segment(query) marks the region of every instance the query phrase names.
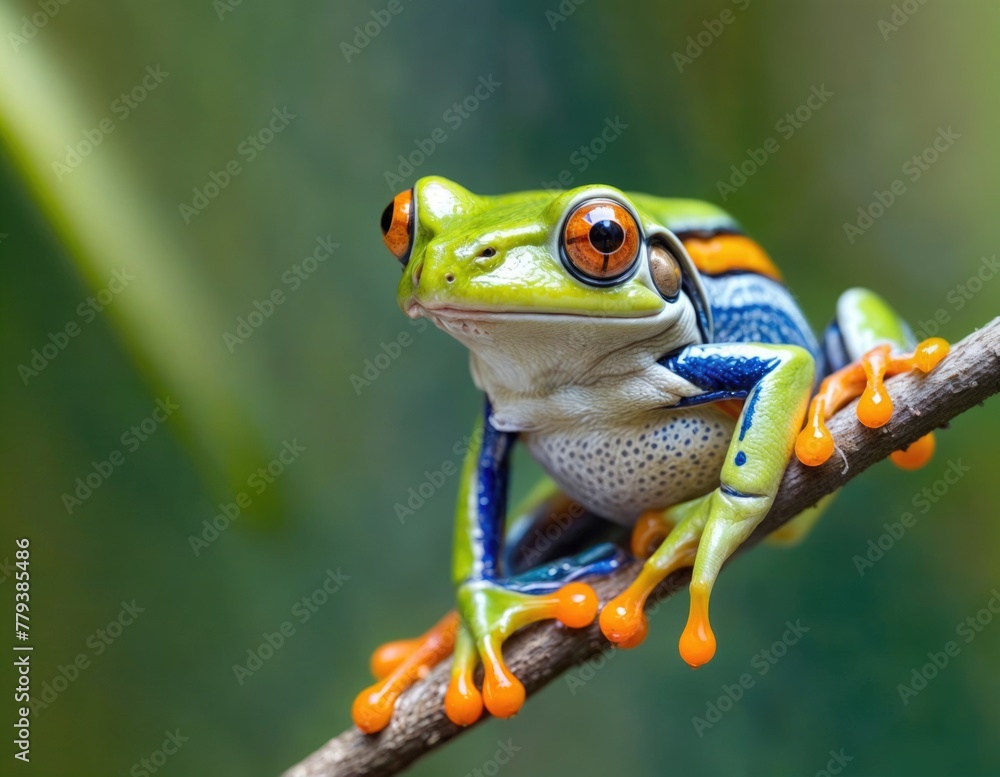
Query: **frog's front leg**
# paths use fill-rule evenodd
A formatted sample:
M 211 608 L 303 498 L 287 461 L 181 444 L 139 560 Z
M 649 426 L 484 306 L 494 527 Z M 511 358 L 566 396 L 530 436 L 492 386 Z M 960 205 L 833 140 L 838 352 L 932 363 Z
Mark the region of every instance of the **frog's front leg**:
M 515 435 L 499 431 L 489 422 L 490 406 L 487 401 L 481 424 L 482 435 L 473 440 L 464 466 L 458 506 L 454 553 L 454 578 L 458 588 L 457 602 L 460 618 L 450 683 L 444 700 L 447 716 L 457 724 L 468 725 L 479 719 L 484 705 L 494 717 L 511 717 L 523 706 L 526 689 L 507 667 L 501 652 L 505 640 L 521 627 L 540 620 L 557 619 L 568 627 L 579 628 L 589 625 L 597 615 L 598 600 L 591 586 L 578 582 L 566 582 L 587 574 L 607 573 L 617 565 L 620 551 L 611 545 L 513 577 L 501 577 L 498 561 L 504 524 L 508 457 Z M 480 660 L 484 666 L 482 693 L 476 688 L 473 677 Z
M 697 668 L 711 659 L 717 647 L 708 616 L 710 593 L 723 563 L 746 539 L 766 515 L 774 499 L 801 425 L 814 380 L 814 360 L 809 352 L 797 346 L 736 343 L 690 346 L 665 362 L 666 367 L 702 389 L 705 393 L 691 402 L 746 396 L 720 475 L 721 486 L 704 496 L 667 510 L 667 520 L 677 524 L 654 554 L 647 560 L 633 583 L 603 608 L 600 621 L 603 632 L 613 642 L 634 644 L 646 629 L 644 606 L 647 597 L 669 573 L 694 564 L 690 592 L 690 615 L 679 645 L 682 658 Z

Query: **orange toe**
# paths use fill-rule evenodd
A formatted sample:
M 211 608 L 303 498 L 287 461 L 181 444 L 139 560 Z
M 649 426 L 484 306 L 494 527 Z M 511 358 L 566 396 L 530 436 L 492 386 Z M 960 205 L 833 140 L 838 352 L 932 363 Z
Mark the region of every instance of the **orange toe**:
M 500 718 L 509 718 L 519 712 L 525 702 L 526 692 L 524 686 L 504 665 L 502 671 L 487 664 L 484 675 L 483 688 L 483 701 L 488 711 L 494 716 Z
M 556 594 L 557 600 L 554 611 L 554 617 L 569 628 L 582 628 L 591 624 L 596 616 L 599 604 L 596 594 L 591 586 L 583 583 L 575 582 L 563 586 Z
M 917 440 L 908 447 L 894 452 L 890 456 L 891 461 L 900 468 L 906 470 L 916 470 L 927 464 L 932 457 L 936 447 L 934 433 L 930 433 Z
M 398 693 L 392 693 L 390 689 L 384 688 L 380 682 L 361 692 L 355 699 L 352 708 L 352 717 L 357 727 L 366 734 L 374 734 L 384 729 L 389 723 L 393 713 Z
M 822 418 L 816 415 L 796 437 L 795 448 L 796 456 L 802 463 L 808 466 L 818 466 L 826 462 L 832 455 L 834 451 L 834 440 Z
M 648 634 L 648 616 L 643 612 L 639 628 L 632 636 L 621 640 L 616 643 L 619 648 L 626 649 L 632 649 L 637 647 L 643 643 Z
M 893 410 L 893 404 L 885 388 L 884 381 L 889 359 L 889 345 L 882 345 L 873 349 L 862 357 L 861 362 L 866 378 L 866 385 L 857 405 L 857 416 L 860 422 L 870 428 L 879 428 L 890 420 Z
M 603 633 L 609 641 L 617 643 L 627 642 L 636 637 L 639 633 L 648 629 L 644 609 L 645 597 L 636 595 L 631 586 L 612 600 L 602 609 L 600 616 L 600 626 Z
M 470 672 L 453 676 L 446 692 L 444 706 L 447 717 L 454 723 L 461 726 L 468 726 L 475 722 L 481 717 L 483 709 L 483 697 L 474 684 Z
M 913 357 L 914 365 L 923 372 L 928 372 L 936 366 L 949 352 L 950 346 L 946 340 L 935 337 L 922 341 L 915 350 Z
M 418 638 L 390 642 L 382 645 L 373 652 L 370 661 L 370 668 L 373 675 L 376 679 L 381 679 L 387 676 L 400 665 L 403 661 L 417 650 L 423 640 Z
M 707 663 L 713 658 L 716 651 L 716 640 L 708 618 L 708 597 L 706 593 L 696 589 L 691 589 L 691 604 L 688 622 L 679 640 L 679 651 L 683 660 L 695 669 Z

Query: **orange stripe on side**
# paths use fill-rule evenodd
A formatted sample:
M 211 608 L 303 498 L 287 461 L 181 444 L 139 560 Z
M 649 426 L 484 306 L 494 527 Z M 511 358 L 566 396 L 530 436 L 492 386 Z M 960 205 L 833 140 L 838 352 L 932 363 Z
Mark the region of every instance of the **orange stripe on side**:
M 698 270 L 709 275 L 715 275 L 731 271 L 746 271 L 758 273 L 778 281 L 784 282 L 780 272 L 765 252 L 757 243 L 746 237 L 738 235 L 720 235 L 707 239 L 699 239 L 695 238 L 684 241 L 684 245 Z

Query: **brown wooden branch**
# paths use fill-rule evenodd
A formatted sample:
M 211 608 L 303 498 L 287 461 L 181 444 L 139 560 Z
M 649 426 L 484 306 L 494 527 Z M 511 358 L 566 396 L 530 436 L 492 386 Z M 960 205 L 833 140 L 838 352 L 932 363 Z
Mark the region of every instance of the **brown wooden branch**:
M 820 467 L 808 468 L 793 460 L 785 474 L 776 500 L 764 522 L 740 549 L 752 546 L 806 508 L 837 489 L 875 463 L 1000 392 L 1000 317 L 957 344 L 947 358 L 928 375 L 903 374 L 887 382 L 896 409 L 888 425 L 874 431 L 858 423 L 852 402 L 827 423 L 842 452 Z M 366 736 L 353 726 L 285 773 L 284 777 L 335 777 L 397 774 L 418 758 L 464 731 L 445 717 L 442 702 L 449 678 L 450 662 L 445 661 L 401 697 L 391 723 L 381 734 Z M 511 669 L 524 683 L 529 694 L 538 690 L 571 666 L 612 648 L 602 635 L 597 624 L 582 630 L 569 630 L 552 621 L 528 627 L 505 643 L 504 654 Z M 603 604 L 623 589 L 637 573 L 636 562 L 593 584 Z M 689 580 L 689 570 L 668 577 L 651 600 L 657 602 L 673 594 Z M 359 689 L 366 683 L 359 678 Z

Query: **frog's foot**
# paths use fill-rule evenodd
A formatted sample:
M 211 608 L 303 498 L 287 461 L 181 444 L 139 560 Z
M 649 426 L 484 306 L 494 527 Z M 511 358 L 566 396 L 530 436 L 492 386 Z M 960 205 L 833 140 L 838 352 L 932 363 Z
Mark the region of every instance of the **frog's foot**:
M 672 572 L 694 564 L 697 550 L 708 515 L 698 508 L 696 500 L 659 513 L 650 512 L 643 515 L 636 524 L 632 538 L 633 552 L 637 555 L 648 555 L 648 549 L 657 536 L 666 536 L 654 554 L 647 559 L 638 575 L 625 590 L 606 604 L 600 614 L 600 626 L 606 638 L 624 648 L 632 648 L 642 643 L 648 631 L 648 621 L 644 610 L 647 599 L 654 589 Z M 706 634 L 711 636 L 711 629 L 707 625 L 707 606 L 706 602 Z M 682 638 L 681 654 L 687 659 Z M 696 594 L 692 590 L 692 602 Z M 714 654 L 714 636 L 712 640 Z
M 352 716 L 357 727 L 367 734 L 377 733 L 388 725 L 400 695 L 416 681 L 426 676 L 430 669 L 450 654 L 454 646 L 459 622 L 457 612 L 451 611 L 420 638 L 387 643 L 376 650 L 371 657 L 371 669 L 378 681 L 360 693 L 353 703 Z
M 590 624 L 597 615 L 598 599 L 590 585 L 573 581 L 550 593 L 536 594 L 522 592 L 497 582 L 483 580 L 466 583 L 459 589 L 458 600 L 463 623 L 457 640 L 450 684 L 445 697 L 445 711 L 450 720 L 459 725 L 470 725 L 481 716 L 483 705 L 494 717 L 509 718 L 519 711 L 525 701 L 525 688 L 503 661 L 502 648 L 504 641 L 520 628 L 537 621 L 555 619 L 572 628 L 581 628 Z M 484 670 L 482 694 L 476 689 L 472 674 L 481 659 Z
M 884 384 L 884 379 L 900 373 L 915 370 L 926 373 L 935 367 L 949 352 L 949 344 L 941 338 L 931 338 L 921 342 L 911 354 L 893 355 L 889 345 L 879 345 L 866 352 L 860 359 L 833 373 L 823 380 L 808 409 L 805 426 L 796 438 L 795 449 L 798 460 L 809 466 L 817 466 L 827 461 L 834 451 L 835 443 L 824 421 L 858 396 L 857 416 L 861 423 L 871 428 L 879 428 L 890 420 L 894 406 Z M 928 434 L 905 449 L 892 454 L 891 459 L 903 469 L 917 469 L 928 461 L 934 449 L 933 434 Z

